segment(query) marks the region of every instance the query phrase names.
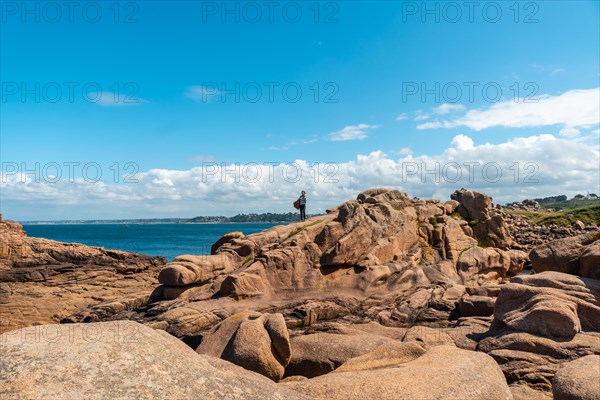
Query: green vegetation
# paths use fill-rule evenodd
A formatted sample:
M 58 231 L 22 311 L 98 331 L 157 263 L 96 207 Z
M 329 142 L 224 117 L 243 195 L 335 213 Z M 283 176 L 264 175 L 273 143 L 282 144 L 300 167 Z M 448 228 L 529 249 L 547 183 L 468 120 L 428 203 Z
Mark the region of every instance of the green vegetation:
M 536 224 L 545 225 L 557 224 L 558 225 L 572 225 L 575 221 L 579 220 L 587 224 L 593 224 L 600 225 L 600 202 L 595 202 L 598 204 L 575 208 L 566 208 L 551 212 L 516 211 L 508 211 L 508 213 L 528 218 L 532 222 Z
M 299 227 L 290 232 L 290 233 L 288 236 L 288 238 L 292 237 L 296 235 L 307 228 L 315 225 L 324 221 L 321 219 L 320 219 Z
M 298 213 L 291 212 L 287 213 L 284 213 L 240 214 L 230 217 L 216 216 L 218 217 L 210 216 L 199 216 L 188 220 L 185 222 L 200 223 L 212 223 L 216 222 L 221 223 L 289 223 L 298 221 L 299 218 Z M 308 215 L 309 218 L 314 215 Z
M 455 211 L 450 215 L 450 216 L 454 218 L 465 220 L 465 219 L 459 212 Z
M 547 209 L 563 210 L 574 209 L 582 208 L 592 206 L 600 206 L 600 199 L 596 198 L 574 198 L 566 201 L 551 203 L 540 203 L 541 206 Z

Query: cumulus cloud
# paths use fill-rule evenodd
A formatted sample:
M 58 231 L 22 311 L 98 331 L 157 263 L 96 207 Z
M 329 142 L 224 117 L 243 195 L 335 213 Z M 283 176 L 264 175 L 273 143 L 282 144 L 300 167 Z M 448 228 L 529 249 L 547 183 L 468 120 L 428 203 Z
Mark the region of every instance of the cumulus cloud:
M 486 108 L 469 110 L 462 116 L 448 120 L 425 123 L 417 126 L 417 129 L 450 128 L 465 126 L 477 131 L 493 127 L 515 127 L 513 128 L 559 125 L 569 128 L 573 128 L 597 125 L 600 121 L 600 88 L 572 90 L 557 96 L 544 95 L 535 100 L 531 99 L 528 103 L 522 99 L 505 101 L 496 103 Z
M 598 169 L 600 150 L 596 139 L 588 142 L 545 134 L 514 139 L 499 144 L 477 143 L 468 135 L 457 135 L 441 154 L 424 155 L 404 154 L 396 158 L 379 151 L 361 155 L 346 162 L 334 164 L 311 164 L 303 160 L 272 164 L 263 163 L 231 164 L 208 162 L 187 170 L 153 169 L 136 175 L 133 183 L 93 182 L 80 178 L 70 181 L 64 178 L 54 182 L 50 179 L 36 179 L 30 175 L 3 172 L 0 182 L 2 211 L 8 219 L 46 219 L 189 216 L 202 215 L 232 215 L 244 212 L 292 212 L 291 202 L 302 189 L 308 191 L 310 212 L 319 212 L 352 198 L 368 187 L 390 187 L 405 191 L 411 196 L 446 199 L 455 189 L 465 187 L 489 193 L 498 203 L 561 194 L 572 196 L 578 193 L 599 192 L 600 173 Z
M 580 135 L 581 133 L 582 132 L 578 129 L 574 128 L 564 128 L 559 131 L 559 135 L 563 137 L 570 138 L 576 137 Z
M 379 127 L 379 125 L 370 125 L 362 123 L 360 124 L 347 126 L 340 130 L 329 134 L 330 141 L 339 141 L 360 140 L 365 140 L 368 136 L 368 131 Z
M 434 112 L 439 115 L 444 115 L 454 111 L 461 111 L 465 110 L 465 106 L 460 104 L 453 104 L 445 103 L 435 108 L 434 107 Z

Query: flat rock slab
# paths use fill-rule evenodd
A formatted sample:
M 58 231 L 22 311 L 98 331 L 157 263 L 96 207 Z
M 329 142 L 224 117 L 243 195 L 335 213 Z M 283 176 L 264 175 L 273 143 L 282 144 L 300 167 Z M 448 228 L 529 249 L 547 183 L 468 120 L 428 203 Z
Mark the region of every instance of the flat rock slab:
M 225 361 L 211 362 L 206 361 L 206 356 L 199 355 L 181 341 L 163 331 L 155 330 L 134 322 L 126 321 L 116 321 L 103 323 L 48 325 L 25 328 L 0 335 L 0 383 L 0 398 L 4 400 L 11 399 L 172 399 L 307 399 L 302 395 L 281 387 L 259 375 L 248 371 L 241 373 L 235 366 L 224 367 Z
M 499 367 L 492 358 L 482 353 L 459 349 L 451 346 L 437 346 L 415 360 L 392 368 L 364 371 L 335 373 L 307 380 L 281 384 L 317 399 L 337 400 L 360 399 L 368 400 L 415 399 L 423 400 L 448 398 L 466 400 L 472 399 L 507 400 L 512 399 L 512 394 Z

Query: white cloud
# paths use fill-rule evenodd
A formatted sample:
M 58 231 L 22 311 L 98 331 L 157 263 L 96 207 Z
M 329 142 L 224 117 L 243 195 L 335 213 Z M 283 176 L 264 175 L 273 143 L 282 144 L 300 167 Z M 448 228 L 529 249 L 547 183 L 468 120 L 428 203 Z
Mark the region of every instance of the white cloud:
M 563 137 L 570 138 L 572 138 L 580 135 L 581 131 L 579 129 L 573 128 L 564 128 L 559 131 L 559 135 Z
M 330 140 L 335 141 L 363 140 L 368 137 L 368 131 L 379 127 L 379 125 L 371 125 L 360 123 L 362 124 L 347 126 L 340 130 L 329 134 Z
M 484 191 L 500 203 L 528 198 L 562 194 L 572 196 L 578 193 L 599 192 L 600 172 L 598 168 L 600 153 L 597 138 L 584 143 L 580 137 L 573 139 L 544 135 L 516 138 L 500 144 L 477 143 L 468 135 L 457 135 L 446 150 L 438 154 L 421 155 L 407 154 L 394 159 L 379 150 L 339 164 L 311 164 L 302 160 L 272 165 L 258 161 L 254 164 L 233 164 L 209 163 L 186 170 L 153 169 L 136 175 L 137 183 L 87 182 L 80 178 L 69 183 L 65 169 L 62 179 L 55 183 L 18 174 L 5 174 L 0 177 L 2 211 L 7 219 L 45 219 L 190 216 L 201 215 L 232 215 L 244 212 L 292 212 L 290 200 L 302 189 L 309 192 L 309 212 L 319 212 L 352 198 L 368 187 L 392 187 L 405 191 L 411 196 L 446 199 L 457 188 L 464 187 Z M 112 179 L 108 167 L 103 171 Z
M 487 108 L 467 111 L 464 116 L 433 124 L 429 123 L 418 125 L 416 129 L 451 128 L 466 126 L 477 131 L 493 127 L 534 127 L 558 125 L 572 128 L 596 125 L 600 122 L 600 88 L 580 90 L 572 90 L 557 96 L 542 95 L 537 102 L 509 101 L 498 102 Z
M 453 111 L 461 111 L 465 110 L 465 106 L 461 104 L 453 104 L 445 103 L 435 108 L 434 109 L 434 113 L 439 115 L 443 115 L 448 114 Z
M 409 117 L 408 113 L 403 113 L 399 115 L 395 119 L 399 121 L 408 119 Z
M 464 135 L 459 135 L 455 136 L 451 143 L 453 148 L 463 151 L 467 151 L 475 149 L 473 140 L 469 137 Z
M 220 94 L 220 92 L 217 88 L 204 86 L 190 86 L 185 89 L 184 96 L 192 100 L 197 102 L 201 102 L 205 103 L 209 101 L 215 96 Z
M 407 147 L 404 147 L 400 149 L 398 153 L 401 155 L 409 155 L 413 154 L 412 150 L 411 149 Z
M 447 128 L 451 128 L 455 126 L 450 123 L 451 122 L 445 121 L 441 121 L 435 120 L 437 121 L 433 121 L 417 125 L 417 129 L 422 130 L 430 129 Z

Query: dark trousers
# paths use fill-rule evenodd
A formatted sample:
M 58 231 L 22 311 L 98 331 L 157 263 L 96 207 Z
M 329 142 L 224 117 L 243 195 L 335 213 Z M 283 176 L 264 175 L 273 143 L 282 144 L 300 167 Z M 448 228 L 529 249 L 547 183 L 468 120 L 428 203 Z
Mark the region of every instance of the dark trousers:
M 306 219 L 305 208 L 306 210 L 306 205 L 300 205 L 300 218 L 301 220 L 305 220 Z

